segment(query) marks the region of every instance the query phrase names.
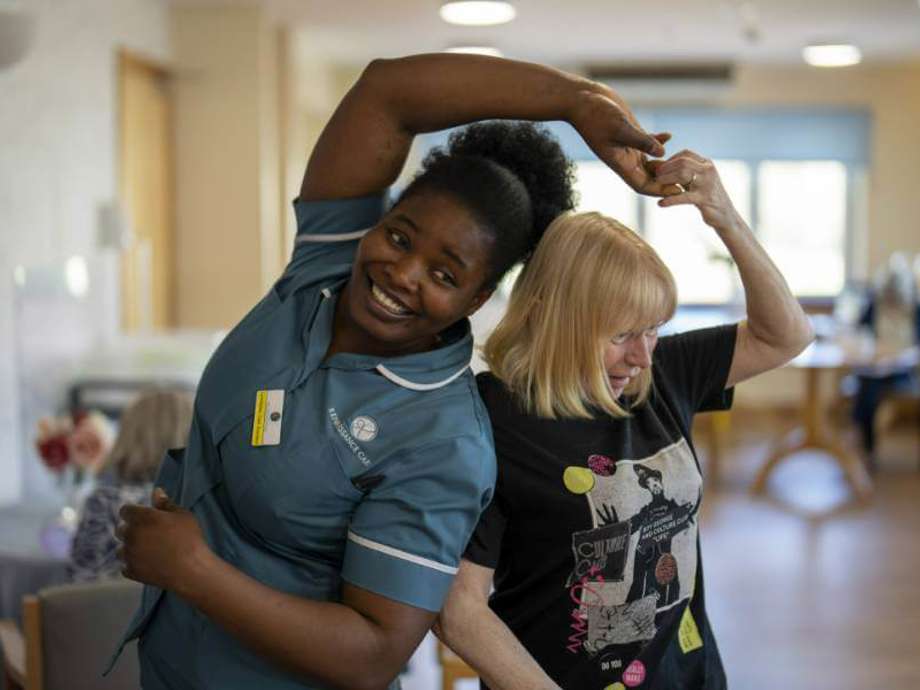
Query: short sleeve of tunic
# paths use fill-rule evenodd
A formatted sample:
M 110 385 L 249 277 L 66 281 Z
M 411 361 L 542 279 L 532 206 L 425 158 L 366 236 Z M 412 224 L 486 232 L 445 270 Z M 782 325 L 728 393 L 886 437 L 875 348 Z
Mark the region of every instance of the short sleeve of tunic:
M 358 243 L 365 233 L 378 222 L 386 207 L 386 193 L 362 197 L 313 201 L 304 201 L 298 198 L 293 202 L 297 224 L 297 234 L 291 260 L 285 271 L 285 278 L 295 274 L 317 261 L 330 265 L 351 263 Z
M 737 323 L 699 329 L 661 338 L 654 354 L 654 366 L 661 371 L 661 379 L 670 382 L 675 390 L 681 392 L 680 399 L 690 407 L 686 412 L 691 416 L 697 412 L 724 410 L 731 408 L 734 388 L 726 390 L 725 386 L 733 357 L 737 332 Z
M 439 611 L 458 567 L 461 555 L 483 509 L 491 499 L 495 476 L 494 450 L 487 435 L 470 435 L 437 441 L 410 452 L 396 462 L 387 464 L 385 474 L 367 479 L 376 482 L 354 513 L 349 531 L 342 572 L 343 579 L 352 584 L 389 598 L 430 611 Z

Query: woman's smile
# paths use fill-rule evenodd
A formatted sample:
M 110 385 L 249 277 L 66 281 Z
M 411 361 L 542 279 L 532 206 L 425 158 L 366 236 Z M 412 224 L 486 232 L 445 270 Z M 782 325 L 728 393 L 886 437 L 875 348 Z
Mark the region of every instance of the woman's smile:
M 402 319 L 408 318 L 416 315 L 413 311 L 395 296 L 381 287 L 371 279 L 369 279 L 371 300 L 374 305 L 379 307 L 385 312 L 387 316 Z

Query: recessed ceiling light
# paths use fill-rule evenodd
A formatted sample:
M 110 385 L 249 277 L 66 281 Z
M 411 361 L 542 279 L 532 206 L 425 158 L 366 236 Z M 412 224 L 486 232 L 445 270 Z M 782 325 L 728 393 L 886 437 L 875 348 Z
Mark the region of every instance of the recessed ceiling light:
M 803 58 L 809 65 L 820 67 L 842 67 L 858 64 L 862 58 L 861 52 L 857 46 L 846 44 L 820 44 L 806 46 L 803 50 Z
M 453 46 L 446 49 L 444 52 L 486 55 L 496 57 L 502 57 L 502 52 L 495 47 L 483 45 L 466 45 L 462 46 Z
M 481 26 L 494 25 L 506 23 L 514 19 L 516 15 L 516 10 L 510 2 L 494 0 L 464 0 L 444 2 L 440 8 L 440 15 L 443 20 L 452 24 L 472 26 Z

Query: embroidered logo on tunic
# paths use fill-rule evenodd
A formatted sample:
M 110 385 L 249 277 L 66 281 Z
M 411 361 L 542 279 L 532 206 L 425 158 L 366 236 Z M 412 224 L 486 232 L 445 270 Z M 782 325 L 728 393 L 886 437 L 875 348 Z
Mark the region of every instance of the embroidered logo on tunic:
M 335 429 L 357 459 L 366 467 L 370 466 L 371 462 L 366 453 L 352 436 L 346 426 L 342 422 L 334 408 L 329 408 L 328 413 L 331 421 Z
M 378 424 L 373 418 L 366 416 L 358 416 L 352 421 L 351 428 L 351 434 L 358 440 L 367 442 L 375 439 L 378 432 Z

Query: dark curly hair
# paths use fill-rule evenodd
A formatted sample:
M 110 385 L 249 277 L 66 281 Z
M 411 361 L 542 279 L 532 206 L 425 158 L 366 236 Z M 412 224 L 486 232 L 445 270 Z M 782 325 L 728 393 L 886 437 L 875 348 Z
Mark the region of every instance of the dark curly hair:
M 547 129 L 529 122 L 505 121 L 489 121 L 472 124 L 450 135 L 447 148 L 435 148 L 423 160 L 422 169 L 401 195 L 399 201 L 421 192 L 437 192 L 451 195 L 469 209 L 480 225 L 494 240 L 486 283 L 493 288 L 506 272 L 519 261 L 526 260 L 536 246 L 547 226 L 561 213 L 574 208 L 573 165 L 563 152 L 558 142 Z

